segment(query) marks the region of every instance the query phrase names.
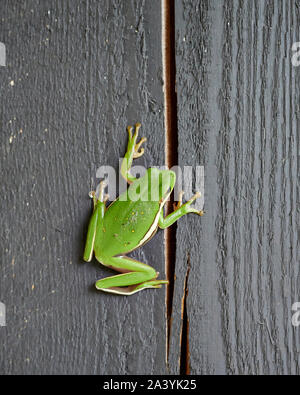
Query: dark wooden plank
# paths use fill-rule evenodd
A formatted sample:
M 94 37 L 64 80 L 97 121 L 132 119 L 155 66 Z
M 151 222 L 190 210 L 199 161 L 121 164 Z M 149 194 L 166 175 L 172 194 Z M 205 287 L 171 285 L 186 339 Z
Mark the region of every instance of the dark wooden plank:
M 189 256 L 190 270 L 188 279 L 187 314 L 189 321 L 190 373 L 203 374 L 300 374 L 299 360 L 300 332 L 291 325 L 291 305 L 300 298 L 299 267 L 299 214 L 296 209 L 299 204 L 299 98 L 300 68 L 294 68 L 291 63 L 291 49 L 293 42 L 299 41 L 299 1 L 289 1 L 211 1 L 176 0 L 176 39 L 179 145 L 178 151 L 180 164 L 205 165 L 205 215 L 202 219 L 187 217 L 178 223 L 176 275 L 171 346 L 169 364 L 173 372 L 179 372 L 181 319 L 180 303 L 183 296 Z
M 126 127 L 128 123 L 143 122 L 142 132 L 148 139 L 146 155 L 137 163 L 147 165 L 164 165 L 162 72 L 161 59 L 161 12 L 160 1 L 83 0 L 0 0 L 1 22 L 0 41 L 7 45 L 7 67 L 0 67 L 1 91 L 1 210 L 2 216 L 1 239 L 0 299 L 7 306 L 7 326 L 0 329 L 0 373 L 5 374 L 149 374 L 165 372 L 165 290 L 148 290 L 131 297 L 118 297 L 96 292 L 94 288 L 95 280 L 111 273 L 95 262 L 83 265 L 82 257 L 88 221 L 91 213 L 91 202 L 87 195 L 91 187 L 96 185 L 95 173 L 98 166 L 107 164 L 118 168 L 118 158 L 124 154 L 127 141 Z M 159 233 L 153 240 L 134 255 L 164 273 L 163 232 Z

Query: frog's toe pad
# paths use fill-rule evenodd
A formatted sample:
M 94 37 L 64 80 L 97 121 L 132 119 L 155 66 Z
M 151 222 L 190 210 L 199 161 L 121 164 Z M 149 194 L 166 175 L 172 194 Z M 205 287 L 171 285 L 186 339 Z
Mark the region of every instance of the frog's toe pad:
M 147 141 L 148 140 L 144 137 L 139 141 L 140 142 L 136 144 L 134 150 L 133 158 L 135 159 L 141 157 L 144 153 L 144 148 L 140 148 L 143 143 Z

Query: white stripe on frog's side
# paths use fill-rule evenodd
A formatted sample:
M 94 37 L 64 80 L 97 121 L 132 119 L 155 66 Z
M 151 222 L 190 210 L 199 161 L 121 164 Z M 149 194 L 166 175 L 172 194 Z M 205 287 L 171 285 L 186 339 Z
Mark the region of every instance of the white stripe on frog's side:
M 104 288 L 100 288 L 98 289 L 104 292 L 115 294 L 126 296 L 129 296 L 148 288 L 155 288 L 152 286 L 146 286 L 137 290 L 135 290 L 135 287 L 140 284 L 135 284 L 137 285 L 121 288 L 123 287 L 115 287 L 103 289 Z
M 165 198 L 161 203 L 157 214 L 150 228 L 146 234 L 143 238 L 138 245 L 139 248 L 142 245 L 154 235 L 157 230 L 160 216 L 161 210 L 162 210 L 164 205 L 168 199 L 171 193 L 171 191 L 169 192 Z

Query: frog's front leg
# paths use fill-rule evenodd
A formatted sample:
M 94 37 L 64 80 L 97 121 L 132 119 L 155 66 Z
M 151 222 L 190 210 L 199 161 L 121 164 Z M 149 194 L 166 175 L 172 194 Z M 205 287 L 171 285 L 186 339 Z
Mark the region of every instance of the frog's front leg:
M 137 179 L 130 174 L 130 169 L 132 165 L 133 159 L 137 158 L 142 156 L 144 152 L 144 148 L 140 148 L 142 144 L 146 141 L 146 138 L 142 138 L 137 144 L 137 139 L 139 130 L 142 124 L 138 123 L 135 126 L 135 133 L 132 135 L 133 127 L 129 125 L 127 129 L 128 133 L 128 142 L 127 151 L 122 162 L 120 171 L 122 175 L 129 184 L 133 182 Z
M 118 257 L 102 257 L 98 259 L 102 264 L 115 270 L 123 274 L 116 275 L 99 280 L 95 283 L 97 289 L 106 292 L 124 295 L 130 295 L 147 288 L 160 288 L 162 284 L 166 284 L 169 282 L 165 280 L 156 280 L 158 273 L 150 266 L 126 256 L 122 256 Z
M 95 192 L 91 192 L 90 195 L 93 199 L 94 206 L 94 210 L 88 227 L 88 232 L 86 242 L 83 259 L 87 262 L 91 261 L 93 254 L 95 240 L 97 227 L 100 226 L 103 220 L 106 208 L 106 202 L 108 199 L 108 195 L 104 195 L 104 190 L 106 186 L 105 182 L 103 180 L 100 185 L 99 199 L 97 199 Z
M 197 192 L 189 201 L 184 204 L 182 204 L 182 200 L 181 202 L 183 192 L 182 194 L 181 194 L 179 203 L 176 207 L 175 211 L 170 214 L 166 217 L 163 216 L 163 208 L 160 213 L 159 224 L 160 228 L 164 229 L 170 226 L 180 218 L 185 215 L 189 213 L 193 213 L 197 214 L 201 216 L 203 215 L 203 211 L 200 211 L 192 207 L 191 206 L 191 205 L 195 200 L 201 196 L 201 192 Z

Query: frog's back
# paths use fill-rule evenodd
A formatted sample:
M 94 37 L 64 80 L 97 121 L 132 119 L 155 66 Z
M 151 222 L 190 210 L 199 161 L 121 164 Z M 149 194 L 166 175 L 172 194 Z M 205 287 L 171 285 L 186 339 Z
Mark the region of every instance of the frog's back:
M 111 256 L 124 254 L 136 248 L 139 243 L 149 232 L 153 233 L 156 229 L 155 222 L 157 219 L 159 208 L 159 202 L 148 201 L 146 202 L 140 200 L 131 202 L 132 201 L 121 201 L 118 199 L 110 205 L 105 214 L 103 228 L 98 230 L 102 234 L 100 238 L 101 242 L 99 246 L 100 249 L 104 248 L 106 255 Z

